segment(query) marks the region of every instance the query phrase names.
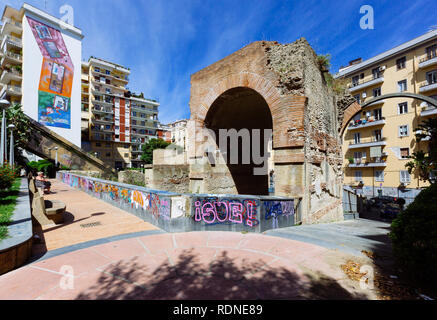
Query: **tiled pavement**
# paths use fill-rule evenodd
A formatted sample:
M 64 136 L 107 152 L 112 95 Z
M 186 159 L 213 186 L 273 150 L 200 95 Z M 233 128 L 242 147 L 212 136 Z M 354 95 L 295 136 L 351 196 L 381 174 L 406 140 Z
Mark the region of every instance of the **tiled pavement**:
M 354 283 L 347 279 L 338 266 L 349 257 L 343 253 L 297 241 L 257 234 L 248 234 L 224 232 L 191 232 L 193 233 L 170 234 L 166 233 L 130 238 L 85 248 L 33 263 L 0 277 L 0 299 L 182 299 L 355 299 L 374 299 L 374 293 L 370 291 L 363 291 Z
M 33 245 L 34 255 L 37 255 L 52 250 L 84 242 L 113 236 L 117 235 L 158 229 L 151 224 L 144 221 L 139 218 L 109 204 L 71 187 L 57 180 L 51 180 L 53 193 L 44 196 L 46 200 L 56 199 L 64 202 L 67 206 L 66 221 L 64 224 L 47 226 L 38 232 L 42 239 L 42 243 Z M 92 227 L 85 227 L 92 224 L 96 225 Z
M 375 299 L 375 292 L 361 290 L 356 282 L 352 282 L 341 272 L 340 265 L 350 257 L 347 253 L 296 240 L 259 234 L 249 234 L 226 232 L 194 232 L 175 234 L 165 233 L 132 215 L 91 197 L 80 191 L 72 189 L 58 181 L 53 181 L 53 190 L 57 193 L 46 197 L 63 200 L 74 219 L 64 226 L 54 226 L 44 229 L 44 236 L 48 252 L 38 260 L 0 277 L 0 299 L 196 299 Z M 79 225 L 100 222 L 99 226 L 84 229 Z

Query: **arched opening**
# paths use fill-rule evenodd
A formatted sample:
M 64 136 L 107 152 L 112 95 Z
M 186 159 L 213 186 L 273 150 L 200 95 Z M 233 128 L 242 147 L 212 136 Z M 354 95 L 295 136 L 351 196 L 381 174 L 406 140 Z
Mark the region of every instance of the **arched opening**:
M 216 139 L 216 143 L 222 154 L 233 180 L 238 194 L 265 195 L 269 195 L 269 183 L 268 158 L 261 165 L 256 158 L 256 154 L 266 159 L 268 151 L 268 140 L 271 135 L 273 127 L 272 116 L 268 105 L 264 98 L 257 92 L 252 89 L 244 87 L 236 87 L 225 92 L 217 98 L 211 106 L 205 120 L 205 127 L 214 131 Z M 226 148 L 223 148 L 223 133 L 227 132 L 219 129 L 225 129 L 229 134 L 231 129 L 235 129 L 238 134 L 237 142 L 238 148 L 233 147 L 231 133 L 227 138 Z M 259 144 L 254 146 L 254 141 L 259 141 Z M 236 163 L 236 154 L 238 154 L 238 162 Z M 247 134 L 249 135 L 249 141 L 248 143 Z M 259 170 L 264 167 L 266 170 Z M 258 133 L 255 129 L 259 129 Z

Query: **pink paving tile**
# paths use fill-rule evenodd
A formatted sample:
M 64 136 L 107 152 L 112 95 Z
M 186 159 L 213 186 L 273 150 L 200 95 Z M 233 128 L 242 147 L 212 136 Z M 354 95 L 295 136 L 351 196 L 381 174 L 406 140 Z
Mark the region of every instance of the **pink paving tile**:
M 109 274 L 130 283 L 134 283 L 141 286 L 146 287 L 150 286 L 157 282 L 163 281 L 169 278 L 173 278 L 178 277 L 175 267 L 172 266 L 166 254 L 161 253 L 154 255 L 145 255 L 117 261 L 99 269 L 106 274 Z
M 267 253 L 273 248 L 280 247 L 284 244 L 277 238 L 256 234 L 247 234 L 242 237 L 242 239 L 238 245 L 238 249 L 247 249 L 254 250 Z
M 88 248 L 88 249 L 79 250 L 39 262 L 33 264 L 31 265 L 51 270 L 57 272 L 59 272 L 62 266 L 69 266 L 73 267 L 74 275 L 78 276 L 85 272 L 92 270 L 100 266 L 107 264 L 111 262 L 111 260 L 107 258 Z
M 109 243 L 104 244 L 93 247 L 92 246 L 92 250 L 99 253 L 104 256 L 114 261 L 128 258 L 145 254 L 147 252 L 143 246 L 139 242 L 136 237 L 131 239 L 127 239 Z
M 322 255 L 328 251 L 328 249 L 317 246 L 304 243 L 290 243 L 288 244 L 284 243 L 284 245 L 279 247 L 273 247 L 269 252 L 270 254 L 286 259 L 290 260 L 292 262 L 297 263 L 303 261 L 312 257 Z
M 29 267 L 20 269 L 15 272 L 10 276 L 6 277 L 0 277 L 0 300 L 28 300 L 35 299 L 49 290 L 55 287 L 59 284 L 62 275 Z
M 169 252 L 169 256 L 174 265 L 175 268 L 178 275 L 203 274 L 210 272 L 210 266 L 216 255 L 218 249 L 202 247 L 187 249 L 179 248 Z
M 62 300 L 87 299 L 97 299 L 97 292 L 103 290 L 97 290 L 98 286 L 100 289 L 105 287 L 105 284 L 112 282 L 112 276 L 108 276 L 98 271 L 94 270 L 90 270 L 90 272 L 83 273 L 82 275 L 72 280 L 71 286 L 57 286 L 39 297 L 38 300 Z M 71 281 L 69 278 L 68 281 Z
M 158 235 L 146 236 L 138 238 L 142 243 L 146 246 L 150 253 L 154 254 L 155 253 L 161 253 L 165 251 L 166 250 L 173 250 L 174 246 L 173 239 L 171 234 L 162 234 Z
M 206 247 L 207 245 L 208 236 L 208 232 L 186 232 L 188 233 L 184 233 L 174 234 L 173 237 L 175 238 L 175 242 L 178 248 L 185 248 L 202 247 Z
M 209 234 L 208 243 L 208 247 L 233 248 L 236 248 L 244 236 L 242 233 L 230 232 L 223 232 L 217 231 L 219 232 L 208 232 Z
M 273 257 L 243 250 L 229 249 L 218 249 L 216 257 L 211 266 L 211 270 L 214 275 L 230 279 L 237 280 L 242 279 L 247 273 L 251 274 L 266 264 L 272 262 L 275 258 Z

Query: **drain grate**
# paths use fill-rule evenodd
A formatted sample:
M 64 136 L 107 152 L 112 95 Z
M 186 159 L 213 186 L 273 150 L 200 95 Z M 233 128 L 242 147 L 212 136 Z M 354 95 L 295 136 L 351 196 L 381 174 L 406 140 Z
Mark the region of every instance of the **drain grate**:
M 101 222 L 96 222 L 92 223 L 86 224 L 81 224 L 80 227 L 85 228 L 90 228 L 98 226 L 102 225 L 101 224 Z

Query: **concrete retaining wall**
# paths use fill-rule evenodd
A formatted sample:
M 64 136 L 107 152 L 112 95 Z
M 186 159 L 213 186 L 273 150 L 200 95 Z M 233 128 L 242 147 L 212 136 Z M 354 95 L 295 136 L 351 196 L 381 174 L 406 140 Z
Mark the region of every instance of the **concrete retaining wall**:
M 58 179 L 71 186 L 133 214 L 148 222 L 168 232 L 204 231 L 209 230 L 219 231 L 252 232 L 263 232 L 267 230 L 292 226 L 300 221 L 300 199 L 278 197 L 230 195 L 193 194 L 176 193 L 151 189 L 83 176 L 61 171 L 57 175 Z

